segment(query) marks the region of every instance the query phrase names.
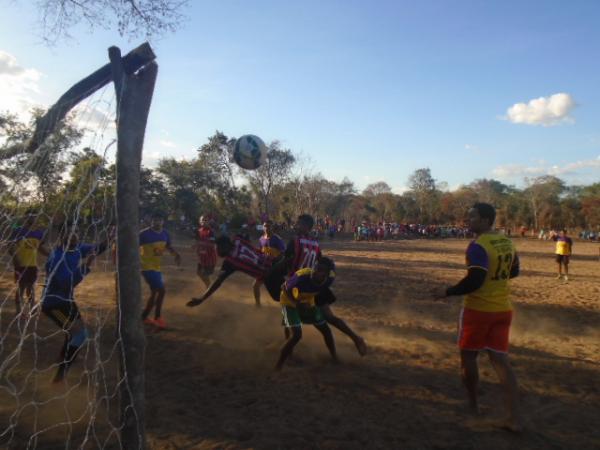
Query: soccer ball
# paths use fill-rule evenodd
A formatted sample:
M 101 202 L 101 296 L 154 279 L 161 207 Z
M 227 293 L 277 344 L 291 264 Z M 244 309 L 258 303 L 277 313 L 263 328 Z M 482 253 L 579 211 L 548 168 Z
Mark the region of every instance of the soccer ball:
M 267 154 L 267 148 L 263 141 L 258 137 L 254 135 L 242 135 L 235 143 L 232 156 L 235 163 L 244 169 L 253 170 L 257 168 L 265 161 Z

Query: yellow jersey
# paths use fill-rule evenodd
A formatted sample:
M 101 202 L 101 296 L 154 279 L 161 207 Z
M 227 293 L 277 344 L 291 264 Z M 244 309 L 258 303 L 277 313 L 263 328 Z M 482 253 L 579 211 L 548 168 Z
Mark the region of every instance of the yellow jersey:
M 316 284 L 312 278 L 313 269 L 309 268 L 303 268 L 294 273 L 286 282 L 281 292 L 280 299 L 281 305 L 295 308 L 299 303 L 311 307 L 315 306 L 315 297 L 320 291 L 329 287 L 333 282 L 335 278 L 335 271 L 331 269 L 327 279 L 321 284 Z M 288 294 L 288 289 L 293 293 L 293 299 Z
M 159 232 L 155 231 L 150 228 L 146 228 L 140 232 L 139 239 L 140 248 L 141 270 L 144 271 L 161 271 L 161 260 L 165 250 L 171 245 L 170 237 L 166 230 L 162 230 Z
M 511 270 L 517 259 L 515 248 L 511 240 L 504 236 L 496 233 L 484 233 L 469 244 L 466 256 L 468 269 L 474 267 L 484 269 L 487 273 L 483 285 L 477 290 L 466 295 L 464 299 L 464 307 L 471 309 L 486 312 L 499 312 L 512 310 L 512 305 L 509 298 L 509 281 Z
M 556 242 L 556 249 L 555 254 L 560 255 L 564 255 L 568 256 L 571 255 L 572 251 L 572 242 L 571 238 L 565 236 L 563 237 L 558 237 L 554 238 Z
M 15 255 L 16 265 L 19 267 L 37 267 L 37 261 L 38 249 L 44 237 L 44 230 L 32 230 L 22 227 L 15 230 L 13 237 L 13 241 L 15 246 Z

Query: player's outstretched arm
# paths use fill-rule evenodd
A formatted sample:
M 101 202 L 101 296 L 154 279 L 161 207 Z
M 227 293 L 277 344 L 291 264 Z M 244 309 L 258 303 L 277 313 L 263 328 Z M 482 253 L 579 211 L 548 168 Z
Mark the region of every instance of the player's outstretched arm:
M 169 244 L 166 248 L 170 253 L 170 254 L 174 256 L 175 262 L 177 266 L 180 266 L 181 264 L 181 258 L 180 254 L 171 246 Z
M 202 296 L 198 298 L 194 298 L 185 304 L 187 305 L 185 306 L 192 307 L 196 306 L 202 303 L 206 300 L 215 292 L 219 289 L 221 285 L 229 275 L 225 272 L 221 272 L 218 277 L 214 280 Z

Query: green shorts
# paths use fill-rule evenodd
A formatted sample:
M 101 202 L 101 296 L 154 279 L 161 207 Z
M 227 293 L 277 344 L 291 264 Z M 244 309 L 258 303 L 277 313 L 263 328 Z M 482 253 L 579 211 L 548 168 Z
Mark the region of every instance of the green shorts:
M 282 306 L 282 325 L 288 328 L 295 327 L 301 327 L 302 324 L 322 325 L 326 322 L 322 312 L 319 307 L 315 306 L 311 307 L 305 306 L 294 307 L 288 306 Z

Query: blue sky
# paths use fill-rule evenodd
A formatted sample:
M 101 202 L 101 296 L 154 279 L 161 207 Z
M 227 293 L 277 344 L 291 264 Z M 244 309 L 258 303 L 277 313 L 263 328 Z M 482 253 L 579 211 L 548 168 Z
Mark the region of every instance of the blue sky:
M 600 181 L 600 1 L 432 1 L 414 2 L 314 1 L 292 2 L 262 1 L 192 1 L 181 31 L 152 41 L 160 68 L 145 146 L 146 164 L 153 165 L 161 155 L 192 157 L 197 149 L 217 128 L 232 137 L 252 132 L 267 141 L 278 139 L 285 146 L 310 157 L 313 169 L 336 181 L 348 176 L 360 189 L 370 182 L 384 180 L 400 193 L 414 169 L 430 166 L 433 176 L 452 188 L 481 177 L 492 177 L 511 184 L 522 184 L 524 177 L 554 174 L 573 184 Z M 141 42 L 121 39 L 116 32 L 96 30 L 92 33 L 80 27 L 73 31 L 74 40 L 63 42 L 50 49 L 44 46 L 36 30 L 37 13 L 22 2 L 4 2 L 0 25 L 0 109 L 23 108 L 22 96 L 30 103 L 50 104 L 75 82 L 107 61 L 106 48 L 116 43 L 124 52 Z

